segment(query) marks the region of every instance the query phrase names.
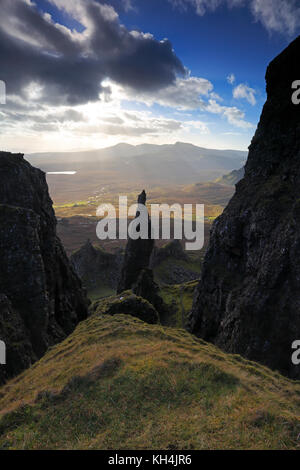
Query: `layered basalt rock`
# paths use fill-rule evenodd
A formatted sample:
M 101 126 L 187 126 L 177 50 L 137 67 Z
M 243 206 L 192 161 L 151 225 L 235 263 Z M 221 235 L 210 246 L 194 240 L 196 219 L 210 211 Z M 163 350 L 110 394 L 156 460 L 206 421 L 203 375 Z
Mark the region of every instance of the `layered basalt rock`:
M 56 220 L 48 190 L 45 174 L 24 160 L 23 155 L 0 152 L 0 320 L 0 339 L 6 343 L 7 351 L 7 366 L 0 366 L 0 382 L 16 374 L 42 356 L 49 346 L 60 341 L 73 331 L 78 322 L 87 317 L 87 300 L 79 279 L 72 268 L 61 243 L 56 234 Z
M 292 364 L 291 357 L 292 353 L 291 346 L 294 340 L 300 339 L 300 204 L 299 192 L 300 182 L 300 107 L 292 103 L 292 83 L 300 77 L 299 59 L 300 53 L 300 36 L 268 66 L 266 77 L 267 85 L 267 101 L 264 107 L 258 128 L 250 146 L 244 179 L 238 183 L 235 195 L 222 215 L 214 223 L 199 285 L 191 314 L 190 329 L 197 335 L 220 346 L 229 352 L 241 354 L 250 359 L 261 362 L 294 378 L 300 378 L 300 367 Z

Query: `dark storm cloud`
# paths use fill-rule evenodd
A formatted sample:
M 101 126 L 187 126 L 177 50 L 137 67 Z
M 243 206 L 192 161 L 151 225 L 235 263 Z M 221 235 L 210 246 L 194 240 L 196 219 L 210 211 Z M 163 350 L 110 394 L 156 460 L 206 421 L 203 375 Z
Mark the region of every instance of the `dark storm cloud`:
M 5 27 L 5 21 L 15 23 L 20 34 L 35 40 L 42 46 L 69 55 L 76 54 L 80 51 L 79 43 L 74 43 L 65 31 L 61 30 L 39 13 L 38 10 L 23 0 L 2 0 L 1 5 L 1 10 L 2 20 L 0 20 L 0 24 Z
M 140 91 L 158 90 L 174 82 L 177 74 L 184 75 L 185 69 L 175 54 L 169 41 L 158 42 L 152 36 L 139 33 L 131 33 L 119 23 L 119 19 L 114 9 L 93 0 L 77 1 L 83 16 L 83 24 L 86 29 L 81 33 L 72 32 L 63 26 L 54 24 L 50 17 L 41 15 L 34 5 L 24 0 L 1 0 L 0 32 L 0 78 L 6 82 L 8 94 L 22 95 L 29 84 L 35 82 L 45 87 L 42 99 L 45 103 L 75 105 L 97 100 L 100 92 L 110 92 L 100 85 L 106 77 Z
M 6 82 L 7 94 L 13 94 L 22 95 L 24 88 L 32 82 L 36 82 L 45 86 L 45 94 L 42 99 L 47 103 L 60 104 L 70 104 L 74 105 L 96 100 L 101 89 L 100 83 L 105 77 L 104 73 L 97 61 L 88 58 L 78 57 L 55 56 L 44 52 L 39 49 L 20 40 L 11 37 L 2 31 L 0 31 L 0 56 L 1 60 L 0 71 L 0 78 Z

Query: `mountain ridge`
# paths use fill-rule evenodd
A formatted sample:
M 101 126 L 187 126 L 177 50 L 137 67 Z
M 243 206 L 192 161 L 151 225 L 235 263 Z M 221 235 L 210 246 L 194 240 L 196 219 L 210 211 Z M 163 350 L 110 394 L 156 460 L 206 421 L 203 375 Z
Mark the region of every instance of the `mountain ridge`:
M 183 142 L 179 141 L 173 144 L 149 144 L 147 143 L 134 145 L 125 142 L 121 142 L 112 146 L 104 147 L 99 148 L 95 149 L 74 150 L 61 152 L 41 152 L 27 153 L 26 155 L 30 157 L 46 155 L 53 154 L 73 154 L 84 153 L 103 152 L 116 149 L 126 149 L 124 150 L 133 149 L 141 149 L 158 148 L 157 152 L 160 148 L 171 147 L 175 147 L 184 146 L 197 149 L 206 151 L 206 150 L 218 152 L 231 152 L 239 154 L 239 153 L 244 154 L 249 152 L 247 151 L 227 148 L 221 149 L 217 149 L 208 147 L 204 147 L 193 144 L 188 142 Z
M 52 197 L 61 202 L 73 200 L 78 201 L 100 194 L 102 190 L 109 191 L 113 187 L 115 192 L 122 194 L 141 188 L 162 187 L 178 185 L 186 185 L 201 182 L 212 181 L 235 169 L 239 169 L 243 164 L 247 156 L 247 152 L 215 150 L 200 148 L 190 144 L 178 143 L 177 145 L 156 146 L 152 145 L 131 146 L 127 144 L 94 151 L 69 153 L 51 153 L 30 155 L 26 157 L 31 164 L 40 168 L 47 173 L 54 172 L 75 171 L 74 176 L 54 175 L 48 175 L 47 179 Z

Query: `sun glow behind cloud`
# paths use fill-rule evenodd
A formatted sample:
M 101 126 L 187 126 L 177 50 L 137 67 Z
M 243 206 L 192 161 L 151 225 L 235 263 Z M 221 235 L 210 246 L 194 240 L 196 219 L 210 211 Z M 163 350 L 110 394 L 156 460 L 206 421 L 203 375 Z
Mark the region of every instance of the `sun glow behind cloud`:
M 0 22 L 0 51 L 6 74 L 4 78 L 8 86 L 7 104 L 0 107 L 1 126 L 0 131 L 1 147 L 9 150 L 31 152 L 40 151 L 93 149 L 112 145 L 121 141 L 133 144 L 145 143 L 173 143 L 180 140 L 208 147 L 244 149 L 249 145 L 256 123 L 247 116 L 248 109 L 262 104 L 263 95 L 250 84 L 240 83 L 235 74 L 225 75 L 216 83 L 208 77 L 194 75 L 184 65 L 168 40 L 156 40 L 153 34 L 128 29 L 122 24 L 115 8 L 107 2 L 88 0 L 75 0 L 72 4 L 65 0 L 49 0 L 62 18 L 55 18 L 47 11 L 35 8 L 40 5 L 29 0 L 3 0 Z M 126 2 L 123 6 L 127 11 L 134 7 L 134 3 Z M 197 8 L 198 14 L 204 14 L 206 10 L 199 10 L 201 1 Z M 67 27 L 72 23 L 83 26 L 75 28 Z M 227 85 L 228 90 L 226 97 L 222 92 Z M 62 23 L 67 14 L 69 20 Z M 202 2 L 201 8 L 209 4 Z

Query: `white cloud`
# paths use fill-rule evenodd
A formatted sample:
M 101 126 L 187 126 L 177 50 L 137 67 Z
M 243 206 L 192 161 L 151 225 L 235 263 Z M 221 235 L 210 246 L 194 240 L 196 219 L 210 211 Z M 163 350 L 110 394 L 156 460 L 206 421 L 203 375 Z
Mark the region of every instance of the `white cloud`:
M 212 135 L 209 128 L 210 124 L 218 126 L 220 119 L 212 119 L 210 114 L 216 114 L 228 121 L 230 125 L 242 129 L 249 129 L 253 127 L 245 118 L 245 113 L 236 107 L 222 106 L 223 98 L 216 93 L 212 83 L 204 78 L 191 76 L 182 65 L 184 78 L 168 79 L 159 87 L 135 87 L 131 80 L 124 81 L 113 75 L 105 74 L 100 76 L 101 88 L 96 87 L 95 100 L 99 97 L 99 101 L 92 100 L 60 101 L 58 107 L 54 102 L 42 99 L 45 94 L 53 96 L 51 86 L 46 87 L 38 82 L 31 81 L 23 90 L 22 94 L 8 96 L 8 106 L 0 112 L 2 145 L 17 150 L 16 145 L 24 145 L 23 150 L 38 151 L 85 149 L 111 145 L 121 141 L 136 143 L 159 141 L 201 139 L 201 145 L 207 139 L 208 144 L 215 146 L 216 134 Z M 96 37 L 101 46 L 101 28 L 96 28 L 90 12 L 88 16 L 86 5 L 92 5 L 103 21 L 111 26 L 111 33 L 117 32 L 117 38 L 124 36 L 129 43 L 134 45 L 138 41 L 154 41 L 159 50 L 164 42 L 157 42 L 151 34 L 134 31 L 127 31 L 119 22 L 117 12 L 103 0 L 101 4 L 84 0 L 50 0 L 51 3 L 66 11 L 86 28 L 80 32 L 55 23 L 49 14 L 45 15 L 46 24 L 34 34 L 32 29 L 23 27 L 20 23 L 6 25 L 10 32 L 18 38 L 42 47 L 46 44 L 49 57 L 56 50 L 57 40 L 62 41 L 62 48 L 72 55 L 79 47 L 84 57 L 94 51 L 111 56 L 111 50 L 103 45 L 103 49 L 93 48 L 91 39 Z M 203 8 L 215 9 L 223 0 L 198 0 L 197 5 L 198 13 L 204 12 Z M 54 34 L 52 44 L 44 37 L 44 27 L 49 27 Z M 156 111 L 155 103 L 167 109 Z M 154 76 L 161 75 L 150 69 Z M 84 91 L 89 90 L 89 86 L 84 86 Z M 211 123 L 206 124 L 207 115 Z M 6 5 L 10 4 L 11 0 L 6 0 Z M 230 5 L 237 4 L 231 0 Z M 213 144 L 208 140 L 213 138 Z M 24 0 L 31 4 L 31 0 Z M 96 59 L 92 53 L 91 58 Z M 128 2 L 127 7 L 132 3 Z
M 213 91 L 210 95 L 211 98 L 217 101 L 221 101 L 220 102 L 224 101 L 222 97 L 218 94 L 214 92 Z
M 300 6 L 298 0 L 252 0 L 251 4 L 251 8 L 256 20 L 261 22 L 268 30 L 283 33 L 287 33 L 292 36 L 300 29 Z
M 186 9 L 188 5 L 189 6 L 193 6 L 195 8 L 198 15 L 202 16 L 208 11 L 215 11 L 222 3 L 226 2 L 229 7 L 231 8 L 235 6 L 239 6 L 243 4 L 245 0 L 169 0 L 173 5 L 178 7 L 182 9 Z
M 249 129 L 255 127 L 250 123 L 245 120 L 245 113 L 236 107 L 223 106 L 219 102 L 223 102 L 223 98 L 213 91 L 213 86 L 211 82 L 202 78 L 194 77 L 190 77 L 187 79 L 177 79 L 174 85 L 168 87 L 160 92 L 151 94 L 140 93 L 134 92 L 130 89 L 126 89 L 114 83 L 107 81 L 105 83 L 112 91 L 111 96 L 118 99 L 120 102 L 126 100 L 140 102 L 150 107 L 154 104 L 159 104 L 162 106 L 171 108 L 176 111 L 201 111 L 224 116 L 231 125 L 245 129 Z
M 223 116 L 227 119 L 229 123 L 237 127 L 245 129 L 249 129 L 255 127 L 250 123 L 245 120 L 245 113 L 236 107 L 232 107 L 222 106 L 214 100 L 209 100 L 209 103 L 206 109 L 209 113 L 218 114 Z
M 236 99 L 245 99 L 253 106 L 257 105 L 256 104 L 256 98 L 255 96 L 257 92 L 252 88 L 245 84 L 239 84 L 238 86 L 234 88 L 233 93 L 233 97 Z
M 174 84 L 160 90 L 154 93 L 138 93 L 134 90 L 128 89 L 125 91 L 127 98 L 145 103 L 150 106 L 156 103 L 168 107 L 175 108 L 181 110 L 186 110 L 205 109 L 205 104 L 202 97 L 207 97 L 209 93 L 213 90 L 213 86 L 211 82 L 203 78 L 195 77 L 192 76 L 185 79 L 181 78 L 177 78 Z
M 168 0 L 175 6 L 185 9 L 189 6 L 195 8 L 197 14 L 201 16 L 210 11 L 214 11 L 223 4 L 227 4 L 228 8 L 247 6 L 251 11 L 255 19 L 261 23 L 269 32 L 277 32 L 290 35 L 291 36 L 297 33 L 300 27 L 300 9 L 299 0 Z
M 234 73 L 230 74 L 227 78 L 228 83 L 232 85 L 234 84 L 236 79 L 234 74 L 232 74 Z
M 191 132 L 196 131 L 198 135 L 199 134 L 203 135 L 207 134 L 210 134 L 209 128 L 208 128 L 207 124 L 201 121 L 186 121 L 182 123 L 182 127 L 188 131 Z
M 28 108 L 28 104 L 19 98 L 9 100 L 14 107 L 9 111 L 5 109 L 0 114 L 1 127 L 0 128 L 1 140 L 11 144 L 11 135 L 18 136 L 22 135 L 24 139 L 20 139 L 25 151 L 35 151 L 52 149 L 56 147 L 65 150 L 88 148 L 96 148 L 116 143 L 122 141 L 136 144 L 160 140 L 162 143 L 171 139 L 178 140 L 178 135 L 187 135 L 193 131 L 200 135 L 209 135 L 208 125 L 198 120 L 192 121 L 185 121 L 180 118 L 169 118 L 162 115 L 155 115 L 151 110 L 135 111 L 123 108 L 119 99 L 120 95 L 116 97 L 112 95 L 112 99 L 108 102 L 94 103 L 70 107 L 62 107 L 45 106 Z

